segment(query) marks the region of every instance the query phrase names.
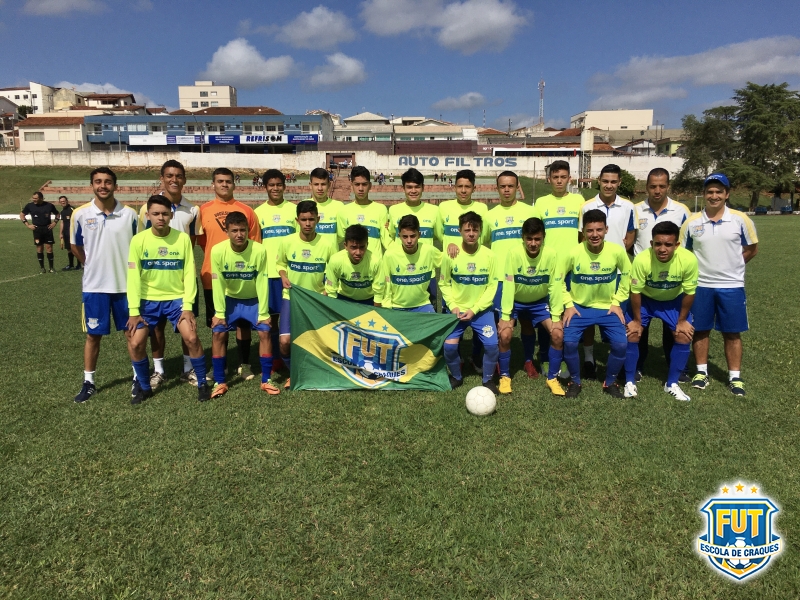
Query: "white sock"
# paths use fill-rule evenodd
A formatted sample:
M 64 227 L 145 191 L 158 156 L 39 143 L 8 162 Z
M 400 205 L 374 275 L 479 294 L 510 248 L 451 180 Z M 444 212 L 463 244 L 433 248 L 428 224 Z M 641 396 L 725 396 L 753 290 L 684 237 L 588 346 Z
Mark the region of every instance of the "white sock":
M 192 370 L 191 360 L 189 355 L 184 354 L 183 357 L 183 368 L 185 373 L 187 373 Z
M 589 346 L 583 346 L 584 354 L 584 361 L 594 363 L 593 350 L 593 345 Z
M 154 365 L 154 369 L 155 373 L 158 373 L 163 375 L 165 373 L 164 368 L 164 358 L 155 358 L 153 359 Z
M 84 371 L 84 381 L 87 381 L 91 383 L 94 383 L 94 377 L 95 371 Z
M 731 380 L 735 378 L 740 378 L 740 371 L 729 370 L 729 380 Z
M 707 364 L 698 364 L 696 365 L 697 369 L 697 372 L 702 374 L 707 375 Z

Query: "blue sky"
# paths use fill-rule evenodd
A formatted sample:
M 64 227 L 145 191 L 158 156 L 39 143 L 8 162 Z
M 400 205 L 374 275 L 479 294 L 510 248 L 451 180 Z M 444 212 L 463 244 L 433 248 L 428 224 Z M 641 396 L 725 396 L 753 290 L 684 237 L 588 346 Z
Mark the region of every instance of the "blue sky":
M 545 119 L 548 126 L 567 127 L 570 116 L 588 108 L 654 108 L 655 119 L 669 127 L 679 127 L 681 116 L 727 102 L 735 88 L 748 82 L 787 83 L 800 90 L 800 2 L 684 1 L 547 2 L 512 0 L 422 0 L 310 1 L 234 0 L 227 2 L 200 0 L 0 0 L 0 34 L 4 40 L 0 88 L 36 81 L 47 84 L 134 92 L 140 101 L 177 108 L 177 86 L 206 78 L 238 87 L 240 105 L 268 105 L 290 115 L 317 108 L 348 116 L 366 110 L 387 115 L 421 115 L 482 125 L 484 108 L 488 126 L 519 127 L 538 120 L 538 79 L 545 79 Z

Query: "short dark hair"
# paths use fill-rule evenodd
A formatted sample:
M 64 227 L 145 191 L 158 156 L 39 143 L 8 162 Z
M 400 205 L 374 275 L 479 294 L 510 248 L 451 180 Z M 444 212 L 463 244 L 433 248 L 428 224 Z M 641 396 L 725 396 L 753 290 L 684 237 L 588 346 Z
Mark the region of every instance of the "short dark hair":
M 455 178 L 456 183 L 460 179 L 468 179 L 472 185 L 475 185 L 476 177 L 474 172 L 470 169 L 465 169 L 457 172 Z
M 420 185 L 424 185 L 424 177 L 422 173 L 417 169 L 412 167 L 405 172 L 401 175 L 401 182 L 403 186 L 407 183 L 414 183 Z
M 586 212 L 583 216 L 583 222 L 584 228 L 587 224 L 592 223 L 601 222 L 605 225 L 607 225 L 607 219 L 606 214 L 602 211 L 598 209 L 593 209 Z
M 563 160 L 555 160 L 549 167 L 548 174 L 557 171 L 566 170 L 569 174 L 570 170 L 570 166 L 568 162 Z
M 176 160 L 170 159 L 165 162 L 161 167 L 160 171 L 160 175 L 163 176 L 166 169 L 170 168 L 174 168 L 178 169 L 182 172 L 185 178 L 186 173 L 183 164 Z
M 234 179 L 234 174 L 230 169 L 223 167 L 215 169 L 212 173 L 212 182 L 214 181 L 217 175 L 229 176 L 232 179 Z
M 483 222 L 481 216 L 477 213 L 473 211 L 468 211 L 459 216 L 459 229 L 463 228 L 467 224 L 480 228 L 482 230 L 483 226 Z
M 44 196 L 42 192 L 37 190 L 33 194 L 34 197 L 35 195 L 38 199 L 43 200 L 44 198 Z
M 153 205 L 159 205 L 164 207 L 172 211 L 172 205 L 169 199 L 164 196 L 156 194 L 158 195 L 151 195 L 147 201 L 147 210 L 149 211 Z
M 621 179 L 621 169 L 618 165 L 614 164 L 606 164 L 601 170 L 599 176 L 602 177 L 602 175 L 606 173 L 617 174 Z
M 357 177 L 365 177 L 369 183 L 371 180 L 371 175 L 369 170 L 365 167 L 360 165 L 352 168 L 350 174 L 351 182 Z
M 517 174 L 515 172 L 508 170 L 501 172 L 496 178 L 496 183 L 499 183 L 499 179 L 502 177 L 514 177 L 517 183 L 519 183 L 519 179 Z
M 262 179 L 263 185 L 264 183 L 265 187 L 269 180 L 274 179 L 280 179 L 284 185 L 285 184 L 286 178 L 284 174 L 280 170 L 276 169 L 269 169 L 264 172 Z
M 312 170 L 309 174 L 309 181 L 312 179 L 323 179 L 329 182 L 330 178 L 330 174 L 329 171 L 323 168 L 319 167 Z
M 90 174 L 90 183 L 92 182 L 95 175 L 98 174 L 105 174 L 110 176 L 115 185 L 117 182 L 117 177 L 115 173 L 108 167 L 99 167 L 94 169 Z
M 354 224 L 349 226 L 345 230 L 344 243 L 346 244 L 351 241 L 359 243 L 367 243 L 369 238 L 369 232 L 366 227 L 360 224 Z
M 248 226 L 247 219 L 243 212 L 237 211 L 233 211 L 228 213 L 225 220 L 225 224 L 226 228 L 227 228 L 233 225 L 243 225 Z
M 312 213 L 318 215 L 317 203 L 312 200 L 304 200 L 297 204 L 296 214 L 298 217 L 303 213 Z
M 672 222 L 668 221 L 661 221 L 654 226 L 651 233 L 653 238 L 657 235 L 672 235 L 678 240 L 680 236 L 680 227 L 676 224 Z
M 62 198 L 68 201 L 68 197 L 64 195 L 62 195 L 58 197 L 58 200 L 61 200 Z
M 398 233 L 404 229 L 408 229 L 416 231 L 419 231 L 420 227 L 418 218 L 414 215 L 404 215 L 399 221 L 397 227 Z
M 666 176 L 668 184 L 670 180 L 670 174 L 666 169 L 659 167 L 653 169 L 649 172 L 646 180 L 646 184 L 649 183 L 650 177 L 655 177 Z
M 544 224 L 542 220 L 536 217 L 531 217 L 526 220 L 523 224 L 521 232 L 522 236 L 529 235 L 534 235 L 538 233 L 546 234 Z

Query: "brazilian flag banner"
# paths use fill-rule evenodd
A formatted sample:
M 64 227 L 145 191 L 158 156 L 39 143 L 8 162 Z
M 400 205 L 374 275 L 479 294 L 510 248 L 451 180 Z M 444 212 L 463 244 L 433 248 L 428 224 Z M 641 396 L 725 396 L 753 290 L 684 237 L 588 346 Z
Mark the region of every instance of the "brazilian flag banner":
M 453 314 L 425 314 L 373 307 L 331 298 L 294 286 L 291 291 L 291 390 L 335 390 L 360 389 L 449 391 L 450 387 L 443 355 L 443 343 L 458 321 Z

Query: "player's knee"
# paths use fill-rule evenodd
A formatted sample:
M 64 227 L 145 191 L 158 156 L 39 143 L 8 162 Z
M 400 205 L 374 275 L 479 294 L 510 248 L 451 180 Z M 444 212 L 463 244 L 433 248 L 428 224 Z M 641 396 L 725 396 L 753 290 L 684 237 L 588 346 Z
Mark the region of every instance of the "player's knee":
M 610 353 L 618 357 L 625 357 L 627 350 L 627 341 L 623 341 L 615 341 L 610 344 Z
M 280 353 L 285 356 L 289 356 L 290 353 L 291 343 L 290 339 L 283 339 L 283 336 L 280 340 L 279 345 L 280 349 Z
M 737 341 L 741 339 L 740 333 L 724 332 L 722 334 L 724 340 L 727 341 Z
M 692 341 L 692 336 L 683 332 L 674 332 L 674 339 L 677 344 L 682 344 L 689 345 Z
M 562 346 L 563 342 L 563 330 L 559 329 L 554 329 L 550 332 L 551 344 L 558 349 Z

